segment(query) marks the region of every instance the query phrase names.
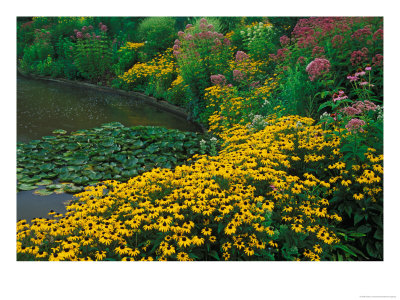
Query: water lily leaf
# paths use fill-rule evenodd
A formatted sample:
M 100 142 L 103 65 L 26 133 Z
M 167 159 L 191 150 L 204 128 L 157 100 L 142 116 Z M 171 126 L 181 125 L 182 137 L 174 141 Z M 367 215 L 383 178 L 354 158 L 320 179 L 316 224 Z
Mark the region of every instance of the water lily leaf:
M 27 184 L 21 184 L 16 187 L 20 190 L 26 191 L 30 190 L 34 190 L 34 189 L 38 188 L 38 186 Z
M 55 129 L 52 133 L 54 134 L 58 134 L 62 135 L 67 133 L 67 131 L 62 129 L 58 129 L 56 131 Z
M 121 174 L 122 176 L 130 178 L 130 177 L 134 177 L 134 176 L 138 175 L 138 174 L 137 170 L 124 170 L 126 171 L 122 171 Z
M 44 164 L 40 166 L 39 165 L 39 169 L 44 172 L 47 172 L 53 169 L 54 169 L 55 165 L 53 164 Z
M 66 184 L 49 184 L 51 185 L 47 185 L 46 188 L 49 189 L 54 190 L 58 189 L 62 189 L 65 185 Z
M 133 157 L 134 158 L 127 159 L 123 165 L 125 168 L 130 169 L 136 167 L 139 161 L 137 158 Z
M 44 140 L 48 140 L 46 141 L 50 140 L 54 140 L 58 137 L 52 136 L 43 136 L 42 139 Z M 44 143 L 39 144 L 41 145 Z
M 41 180 L 41 177 L 37 175 L 32 176 L 34 177 L 25 177 L 20 180 L 21 182 L 26 183 L 34 183 Z
M 54 193 L 59 194 L 60 194 L 64 193 L 64 189 L 56 189 L 55 188 Z
M 113 146 L 115 142 L 113 141 L 115 140 L 107 140 L 103 142 L 99 145 L 106 147 L 110 147 Z
M 97 161 L 104 161 L 108 159 L 104 156 L 95 156 L 91 158 L 92 160 Z
M 50 185 L 54 182 L 52 180 L 48 180 L 44 179 L 46 180 L 42 180 L 36 183 L 36 185 L 42 186 L 45 185 Z
M 23 172 L 24 168 L 16 168 L 17 172 Z
M 145 149 L 148 153 L 152 154 L 159 151 L 159 147 L 153 144 L 152 144 Z
M 37 190 L 32 193 L 43 196 L 47 196 L 53 194 L 53 191 L 51 191 L 44 189 L 39 189 Z
M 91 174 L 87 176 L 92 180 L 101 180 L 102 178 L 102 174 L 98 173 L 93 173 L 95 174 Z
M 74 185 L 65 185 L 67 186 L 63 186 L 65 187 L 63 188 L 65 192 L 70 193 L 76 193 L 82 191 L 82 188 Z
M 82 184 L 86 184 L 89 180 L 89 178 L 85 176 L 81 177 L 77 177 L 72 180 L 73 183 L 81 185 Z
M 124 125 L 118 122 L 112 122 L 110 123 L 102 124 L 101 127 L 104 128 L 108 129 L 119 128 L 124 127 Z

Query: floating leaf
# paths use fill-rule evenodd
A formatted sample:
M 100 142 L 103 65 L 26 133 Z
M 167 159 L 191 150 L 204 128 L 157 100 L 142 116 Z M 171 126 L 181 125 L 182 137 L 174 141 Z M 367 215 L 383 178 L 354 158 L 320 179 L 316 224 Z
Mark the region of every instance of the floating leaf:
M 62 129 L 58 129 L 56 131 L 55 129 L 52 133 L 54 134 L 58 134 L 63 135 L 67 133 L 67 131 Z
M 21 184 L 16 187 L 20 190 L 26 191 L 30 190 L 34 190 L 34 189 L 38 188 L 38 186 L 27 184 Z
M 47 196 L 53 194 L 53 191 L 51 191 L 44 189 L 39 189 L 35 191 L 32 193 L 42 196 Z
M 51 180 L 42 180 L 38 182 L 35 184 L 41 186 L 46 185 L 50 185 L 54 182 Z

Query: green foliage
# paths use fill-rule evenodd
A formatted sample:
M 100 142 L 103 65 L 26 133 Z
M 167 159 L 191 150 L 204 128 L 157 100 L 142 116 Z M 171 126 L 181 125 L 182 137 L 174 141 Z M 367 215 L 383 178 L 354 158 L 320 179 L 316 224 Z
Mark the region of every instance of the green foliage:
M 88 38 L 82 38 L 77 41 L 75 48 L 74 59 L 74 63 L 82 76 L 87 79 L 93 82 L 97 82 L 106 80 L 109 75 L 112 61 L 112 53 L 109 41 L 105 32 L 102 32 L 100 36 L 95 37 L 91 36 Z
M 138 27 L 138 35 L 141 41 L 145 43 L 144 51 L 147 55 L 149 59 L 155 56 L 156 54 L 166 50 L 167 48 L 172 46 L 173 42 L 176 38 L 175 23 L 175 19 L 171 17 L 148 17 L 141 22 Z
M 179 68 L 179 72 L 184 82 L 189 88 L 189 93 L 190 101 L 188 105 L 194 119 L 199 121 L 201 116 L 205 109 L 204 95 L 206 87 L 210 86 L 211 82 L 211 75 L 215 75 L 219 74 L 223 75 L 230 76 L 229 61 L 232 56 L 232 51 L 229 45 L 229 41 L 226 40 L 222 34 L 215 31 L 213 24 L 208 24 L 207 20 L 203 17 L 196 26 L 188 26 L 185 31 L 180 33 L 179 40 L 175 42 L 174 53 L 177 57 Z M 206 120 L 200 120 L 206 122 Z

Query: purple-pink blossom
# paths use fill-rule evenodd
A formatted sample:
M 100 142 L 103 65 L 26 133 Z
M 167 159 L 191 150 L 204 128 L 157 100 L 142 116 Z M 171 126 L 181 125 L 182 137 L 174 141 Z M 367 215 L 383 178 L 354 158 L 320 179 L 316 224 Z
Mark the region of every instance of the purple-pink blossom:
M 245 79 L 246 75 L 246 73 L 245 75 L 242 71 L 238 70 L 233 70 L 233 79 L 236 81 L 241 81 Z
M 285 35 L 284 35 L 280 37 L 280 42 L 282 46 L 286 46 L 288 43 L 289 45 L 290 39 Z
M 216 74 L 218 75 L 211 75 L 210 78 L 213 85 L 221 85 L 221 86 L 226 84 L 226 80 L 225 76 L 221 74 Z
M 345 126 L 345 128 L 350 132 L 362 132 L 364 131 L 362 127 L 363 126 L 366 124 L 365 121 L 356 118 L 352 118 Z
M 306 70 L 309 75 L 309 80 L 314 81 L 317 77 L 322 75 L 328 73 L 330 69 L 330 64 L 329 60 L 321 58 L 317 58 L 310 62 L 306 68 Z
M 333 98 L 333 102 L 339 101 L 341 100 L 348 99 L 348 96 L 346 95 L 345 94 L 341 89 L 338 93 L 338 94 L 335 93 L 332 98 Z
M 349 116 L 353 116 L 359 114 L 360 114 L 363 112 L 359 109 L 355 108 L 351 106 L 347 106 L 349 107 L 342 108 L 341 111 L 342 112 L 346 115 Z
M 247 60 L 249 57 L 245 52 L 241 51 L 237 51 L 236 56 L 235 55 L 236 62 L 240 62 L 244 60 Z

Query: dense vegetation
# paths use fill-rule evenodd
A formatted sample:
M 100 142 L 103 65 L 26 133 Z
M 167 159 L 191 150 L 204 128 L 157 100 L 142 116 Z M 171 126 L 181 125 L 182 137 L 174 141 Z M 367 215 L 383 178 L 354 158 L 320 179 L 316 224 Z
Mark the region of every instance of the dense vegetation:
M 17 223 L 17 259 L 29 260 L 383 260 L 383 18 L 318 17 L 306 18 L 95 18 L 36 18 L 18 21 L 18 64 L 22 71 L 35 74 L 81 80 L 128 90 L 141 91 L 186 108 L 192 119 L 206 126 L 222 145 L 216 154 L 216 140 L 210 141 L 207 152 L 198 145 L 195 151 L 202 154 L 189 158 L 194 152 L 186 143 L 186 159 L 171 155 L 180 164 L 174 168 L 154 163 L 166 156 L 155 155 L 149 168 L 139 175 L 125 173 L 124 177 L 103 177 L 104 170 L 81 170 L 74 178 L 77 184 L 87 185 L 92 180 L 107 180 L 85 188 L 68 207 L 67 215 L 49 219 L 36 219 L 31 225 L 22 220 Z M 33 162 L 35 154 L 24 145 L 24 160 L 30 172 L 40 172 L 43 166 Z M 74 139 L 65 141 L 53 137 L 38 144 L 60 147 L 59 143 L 76 145 Z M 131 158 L 118 161 L 119 153 L 111 157 L 120 168 L 129 169 Z M 34 185 L 24 174 L 19 188 Z M 54 173 L 55 163 L 65 163 L 60 158 L 52 157 L 54 167 L 44 172 Z M 126 129 L 110 128 L 107 134 L 117 135 Z M 109 139 L 95 132 L 96 138 L 106 143 Z M 58 171 L 69 172 L 76 171 L 70 166 Z M 139 153 L 130 153 L 136 162 Z M 169 141 L 160 139 L 157 146 Z M 48 178 L 35 175 L 38 180 Z

